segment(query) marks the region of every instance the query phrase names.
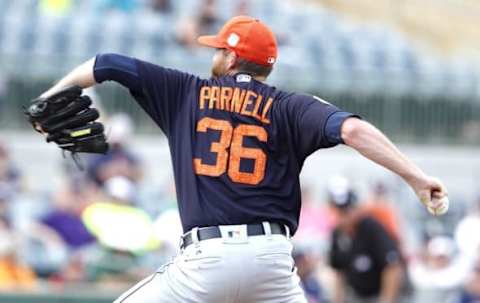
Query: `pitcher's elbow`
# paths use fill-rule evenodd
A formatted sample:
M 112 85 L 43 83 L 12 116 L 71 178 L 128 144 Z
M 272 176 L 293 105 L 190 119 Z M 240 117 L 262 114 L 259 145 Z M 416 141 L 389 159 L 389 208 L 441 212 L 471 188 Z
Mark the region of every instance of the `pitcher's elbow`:
M 353 117 L 346 119 L 343 123 L 341 129 L 341 136 L 344 143 L 348 145 L 351 145 L 358 136 L 360 134 L 361 130 L 364 126 L 364 121 L 355 117 Z

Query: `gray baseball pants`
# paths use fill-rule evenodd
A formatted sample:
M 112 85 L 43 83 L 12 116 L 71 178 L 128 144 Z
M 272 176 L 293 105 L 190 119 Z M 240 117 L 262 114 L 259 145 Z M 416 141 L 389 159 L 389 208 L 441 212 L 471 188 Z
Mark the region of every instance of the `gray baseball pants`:
M 307 303 L 300 285 L 300 280 L 294 269 L 294 264 L 291 256 L 292 246 L 290 239 L 282 235 L 274 235 L 246 236 L 246 225 L 237 225 L 235 226 L 223 226 L 219 228 L 228 228 L 228 232 L 222 232 L 222 238 L 199 241 L 197 237 L 193 236 L 193 244 L 189 245 L 170 263 L 164 265 L 153 274 L 137 284 L 118 298 L 114 303 L 266 303 Z

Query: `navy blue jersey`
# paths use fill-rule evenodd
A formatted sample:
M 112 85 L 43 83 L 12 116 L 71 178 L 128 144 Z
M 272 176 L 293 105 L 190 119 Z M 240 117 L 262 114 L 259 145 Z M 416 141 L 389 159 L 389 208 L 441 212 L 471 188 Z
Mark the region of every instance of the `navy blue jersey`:
M 331 147 L 341 143 L 340 130 L 342 122 L 353 115 L 340 110 L 336 107 L 315 97 L 282 91 L 258 81 L 246 74 L 206 79 L 132 58 L 116 55 L 106 54 L 97 56 L 94 71 L 95 80 L 100 83 L 106 80 L 116 81 L 127 87 L 137 102 L 165 133 L 169 143 L 174 172 L 179 209 L 184 231 L 197 227 L 220 225 L 257 223 L 263 221 L 278 222 L 288 225 L 293 235 L 297 228 L 301 201 L 299 175 L 305 158 L 318 149 Z

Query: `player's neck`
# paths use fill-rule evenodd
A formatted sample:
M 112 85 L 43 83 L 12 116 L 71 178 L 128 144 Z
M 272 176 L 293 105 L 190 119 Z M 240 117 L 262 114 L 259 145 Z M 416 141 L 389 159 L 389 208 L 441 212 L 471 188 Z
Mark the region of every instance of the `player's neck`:
M 243 72 L 235 69 L 228 71 L 227 74 L 227 75 L 232 76 L 236 76 L 234 75 L 238 74 Z M 252 75 L 253 78 L 258 81 L 262 82 L 266 81 L 266 77 L 262 76 L 256 76 Z M 245 73 L 248 74 L 250 73 Z

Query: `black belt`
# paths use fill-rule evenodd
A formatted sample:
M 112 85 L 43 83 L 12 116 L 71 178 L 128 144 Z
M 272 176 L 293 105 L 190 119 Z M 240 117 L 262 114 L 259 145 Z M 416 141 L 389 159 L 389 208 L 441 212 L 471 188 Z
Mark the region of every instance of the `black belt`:
M 221 238 L 222 237 L 219 226 L 211 226 L 209 227 L 203 227 L 198 229 L 198 237 L 199 241 L 217 238 Z M 247 224 L 247 235 L 249 236 L 266 235 L 263 224 L 257 223 L 259 224 Z M 271 234 L 276 234 L 287 235 L 287 231 L 285 226 L 277 223 L 268 223 L 270 226 Z M 182 240 L 180 246 L 181 250 L 182 249 L 193 243 L 192 236 L 192 230 L 182 236 Z

